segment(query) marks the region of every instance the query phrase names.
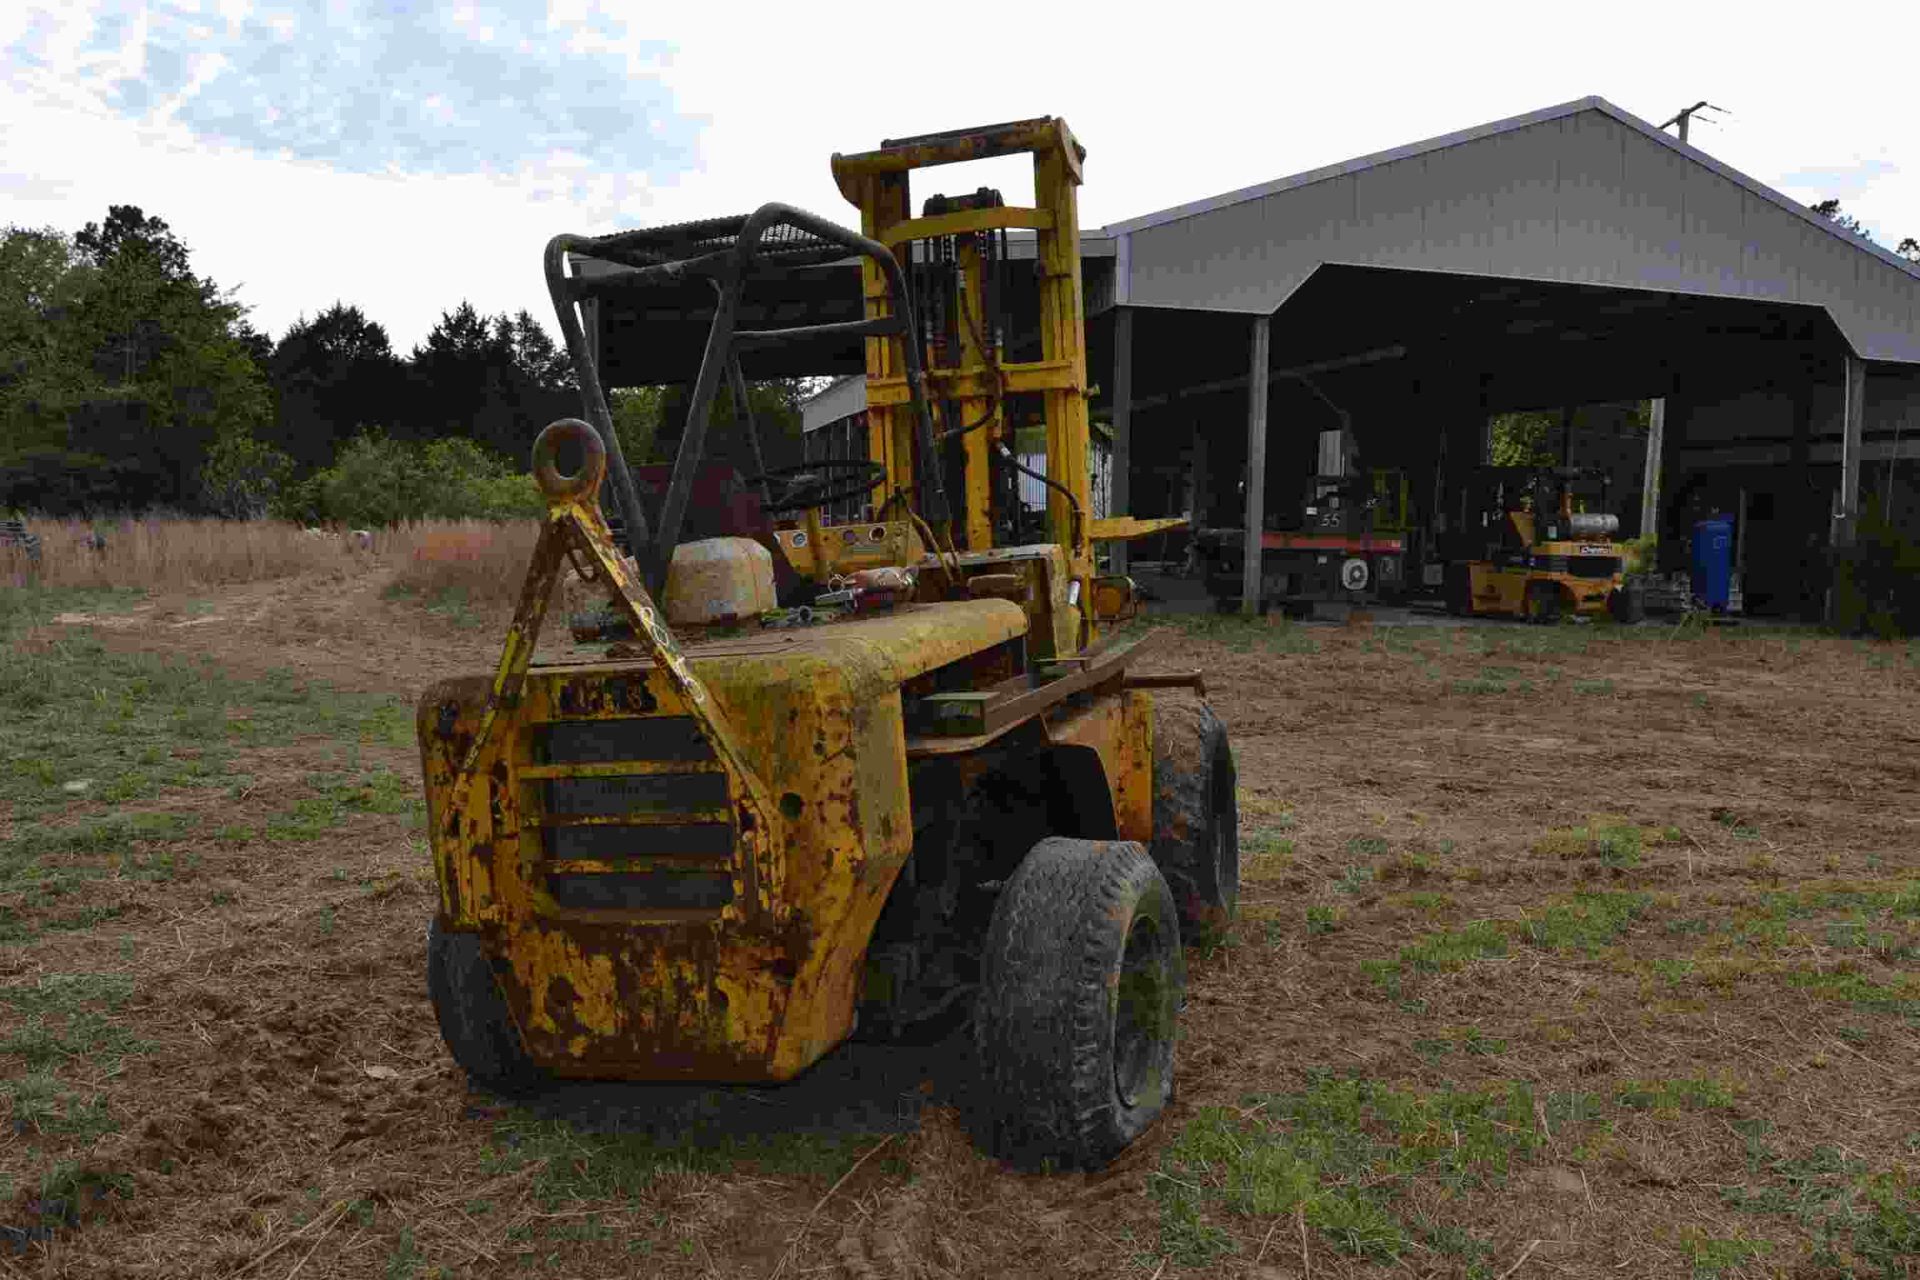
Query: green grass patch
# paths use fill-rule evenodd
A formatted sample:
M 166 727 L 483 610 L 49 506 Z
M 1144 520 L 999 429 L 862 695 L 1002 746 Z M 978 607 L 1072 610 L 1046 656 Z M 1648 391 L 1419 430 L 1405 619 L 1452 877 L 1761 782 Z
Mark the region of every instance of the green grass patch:
M 1688 958 L 1656 958 L 1652 963 L 1652 969 L 1655 976 L 1672 988 L 1681 987 L 1694 976 L 1696 969 L 1695 961 Z
M 0 945 L 27 943 L 53 932 L 79 932 L 88 930 L 124 914 L 124 907 L 95 904 L 64 912 L 43 912 L 28 916 L 9 906 L 0 906 Z
M 4 1098 L 10 1112 L 10 1123 L 18 1131 L 53 1137 L 66 1137 L 84 1145 L 118 1128 L 109 1114 L 104 1095 L 75 1091 L 49 1071 L 37 1070 L 20 1077 L 0 1081 L 0 1098 Z
M 1572 681 L 1572 691 L 1577 695 L 1591 696 L 1598 695 L 1612 695 L 1615 691 L 1614 682 L 1610 679 L 1590 679 Z
M 1452 693 L 1463 695 L 1493 695 L 1504 694 L 1509 691 L 1508 685 L 1505 681 L 1480 677 L 1458 678 L 1452 680 L 1449 687 Z
M 1867 887 L 1848 883 L 1803 886 L 1792 890 L 1770 891 L 1762 896 L 1756 910 L 1769 919 L 1808 918 L 1821 911 L 1842 910 L 1861 916 L 1868 914 L 1893 920 L 1920 920 L 1920 881 L 1904 881 Z
M 1314 1072 L 1304 1092 L 1249 1096 L 1246 1108 L 1205 1107 L 1186 1125 L 1149 1178 L 1149 1189 L 1161 1208 L 1161 1250 L 1180 1264 L 1200 1265 L 1238 1248 L 1227 1222 L 1254 1218 L 1254 1232 L 1265 1230 L 1259 1220 L 1300 1214 L 1305 1222 L 1341 1253 L 1389 1263 L 1432 1237 L 1434 1229 L 1402 1218 L 1402 1200 L 1414 1179 L 1432 1179 L 1453 1194 L 1502 1185 L 1515 1164 L 1532 1155 L 1542 1140 L 1535 1127 L 1535 1096 L 1529 1084 L 1517 1083 L 1476 1091 L 1403 1092 L 1369 1080 Z
M 1590 954 L 1614 940 L 1645 912 L 1652 900 L 1649 894 L 1631 892 L 1585 892 L 1575 894 L 1571 903 L 1549 907 L 1543 912 L 1522 922 L 1522 938 L 1531 945 L 1561 952 L 1577 950 Z
M 1294 841 L 1283 835 L 1276 829 L 1262 829 L 1250 833 L 1241 840 L 1241 852 L 1254 856 L 1277 855 L 1284 857 L 1292 855 L 1295 849 Z
M 1187 636 L 1214 641 L 1237 653 L 1248 653 L 1257 649 L 1280 654 L 1307 654 L 1317 652 L 1319 647 L 1305 627 L 1278 614 L 1252 618 L 1234 614 L 1158 614 L 1127 624 L 1126 631 L 1135 632 L 1170 626 Z
M 0 894 L 18 894 L 27 910 L 40 910 L 82 883 L 112 875 L 149 879 L 169 879 L 193 864 L 167 847 L 194 835 L 192 821 L 177 814 L 139 812 L 128 807 L 168 789 L 228 785 L 236 751 L 319 735 L 348 743 L 408 744 L 412 740 L 410 711 L 399 699 L 343 693 L 278 672 L 256 681 L 235 680 L 209 662 L 177 662 L 150 654 L 110 652 L 87 630 L 73 630 L 31 650 L 9 644 L 0 665 L 0 809 L 11 808 L 16 825 L 0 846 Z M 322 779 L 308 809 L 291 817 L 309 829 L 347 811 L 403 812 L 419 802 L 398 776 L 383 771 L 359 777 Z M 13 637 L 27 625 L 94 599 L 128 600 L 133 597 L 30 592 L 5 594 L 0 632 Z M 12 908 L 0 922 L 0 940 L 29 940 L 47 925 Z M 63 820 L 78 807 L 103 803 L 115 807 Z M 240 832 L 223 826 L 219 838 L 233 840 Z
M 25 1014 L 74 1012 L 96 1005 L 115 1011 L 131 998 L 134 984 L 130 976 L 114 974 L 47 974 L 32 983 L 0 987 L 0 1001 Z
M 1395 960 L 1362 962 L 1363 971 L 1395 998 L 1401 997 L 1405 980 L 1419 974 L 1457 971 L 1478 960 L 1504 957 L 1515 942 L 1555 951 L 1593 951 L 1617 937 L 1646 909 L 1652 899 L 1645 893 L 1577 893 L 1570 902 L 1550 906 L 1539 915 L 1519 920 L 1478 920 L 1460 928 L 1431 932 L 1400 950 Z
M 1791 1218 L 1813 1237 L 1812 1264 L 1840 1274 L 1894 1278 L 1910 1275 L 1911 1262 L 1920 1255 L 1920 1199 L 1909 1173 L 1871 1173 L 1866 1163 L 1829 1146 L 1817 1146 L 1804 1156 L 1785 1157 L 1764 1141 L 1769 1122 L 1757 1119 L 1733 1123 L 1744 1138 L 1749 1183 L 1721 1188 L 1722 1201 L 1739 1212 Z
M 1862 1010 L 1895 1014 L 1910 1018 L 1920 1016 L 1920 982 L 1904 973 L 1894 975 L 1890 982 L 1878 982 L 1858 973 L 1838 971 L 1824 972 L 1789 972 L 1785 977 L 1790 986 L 1812 992 L 1824 998 L 1847 1003 Z
M 1586 825 L 1554 829 L 1535 843 L 1534 852 L 1539 855 L 1570 859 L 1593 858 L 1612 868 L 1624 869 L 1639 865 L 1644 845 L 1650 840 L 1656 843 L 1664 841 L 1662 832 L 1649 828 L 1642 828 L 1623 819 L 1602 816 L 1594 818 Z
M 1920 951 L 1900 936 L 1885 929 L 1875 928 L 1867 921 L 1858 919 L 1828 922 L 1825 926 L 1824 939 L 1827 946 L 1836 950 L 1865 952 L 1884 962 L 1890 963 L 1913 959 Z
M 0 1038 L 0 1054 L 18 1057 L 32 1073 L 40 1073 L 61 1064 L 84 1059 L 111 1074 L 126 1056 L 147 1052 L 152 1047 L 136 1038 L 129 1030 L 106 1015 L 119 1010 L 133 995 L 132 978 L 115 974 L 48 974 L 29 984 L 0 987 L 0 1001 L 24 1016 L 24 1021 Z
M 1733 1087 L 1727 1082 L 1702 1078 L 1682 1078 L 1669 1080 L 1629 1081 L 1616 1088 L 1615 1099 L 1620 1105 L 1633 1109 L 1660 1112 L 1725 1109 L 1734 1105 Z
M 1771 1242 L 1740 1237 L 1729 1238 L 1692 1235 L 1683 1239 L 1682 1248 L 1692 1269 L 1691 1274 L 1694 1280 L 1714 1280 L 1746 1262 L 1769 1255 L 1773 1247 Z
M 1477 1026 L 1470 1026 L 1455 1034 L 1414 1040 L 1412 1047 L 1416 1053 L 1433 1062 L 1457 1051 L 1470 1056 L 1497 1056 L 1508 1052 L 1509 1042 L 1504 1038 L 1486 1036 Z
M 89 1142 L 115 1128 L 102 1095 L 75 1087 L 55 1074 L 61 1068 L 85 1063 L 88 1076 L 116 1073 L 127 1056 L 148 1052 L 152 1047 L 107 1015 L 122 1008 L 133 995 L 133 979 L 121 974 L 47 974 L 32 982 L 0 987 L 0 1002 L 24 1018 L 0 1039 L 0 1056 L 24 1068 L 24 1074 L 0 1081 L 0 1097 L 5 1100 L 16 1130 Z
M 400 775 L 384 768 L 352 776 L 341 774 L 312 774 L 305 781 L 311 794 L 298 799 L 290 811 L 268 818 L 263 834 L 271 840 L 304 841 L 316 839 L 344 823 L 351 813 L 414 814 L 416 826 L 424 824 L 424 805 L 416 789 Z
M 87 800 L 119 804 L 156 795 L 162 788 L 218 785 L 227 778 L 233 751 L 243 747 L 286 743 L 307 735 L 402 746 L 412 741 L 410 710 L 398 699 L 340 692 L 281 671 L 251 682 L 231 678 L 210 661 L 182 662 L 148 654 L 111 652 L 87 631 L 64 633 L 43 649 L 10 648 L 0 666 L 0 721 L 10 730 L 0 737 L 0 802 L 11 803 L 17 818 L 28 819 Z
M 1364 866 L 1348 866 L 1333 887 L 1338 892 L 1357 895 L 1370 889 L 1375 884 L 1375 874 L 1373 868 Z
M 115 1129 L 102 1095 L 76 1090 L 53 1073 L 58 1066 L 84 1060 L 97 1070 L 112 1074 L 127 1055 L 145 1052 L 150 1048 L 105 1015 L 132 998 L 133 980 L 120 974 L 49 974 L 32 983 L 0 988 L 0 1000 L 27 1018 L 0 1040 L 0 1053 L 16 1059 L 27 1069 L 24 1075 L 0 1081 L 0 1097 L 5 1097 L 15 1129 L 87 1142 Z
M 1362 971 L 1396 1000 L 1402 998 L 1405 979 L 1416 974 L 1458 971 L 1474 960 L 1502 957 L 1508 953 L 1509 937 L 1501 922 L 1481 920 L 1457 930 L 1445 930 L 1427 934 L 1400 950 L 1396 959 L 1362 961 Z
M 82 884 L 116 875 L 144 880 L 169 880 L 194 861 L 191 854 L 183 860 L 165 846 L 183 841 L 193 833 L 193 822 L 180 814 L 123 812 L 88 815 L 60 825 L 25 823 L 10 840 L 0 841 L 0 893 L 18 894 L 29 909 L 46 908 Z M 33 936 L 36 924 L 8 913 L 22 936 Z M 82 917 L 67 917 L 70 927 L 90 927 Z M 91 859 L 83 864 L 72 861 L 77 858 Z
M 1401 968 L 1419 972 L 1448 972 L 1460 970 L 1473 960 L 1502 957 L 1508 953 L 1509 938 L 1497 921 L 1474 921 L 1458 930 L 1445 930 L 1426 935 L 1417 942 L 1401 949 L 1398 960 Z
M 486 620 L 481 614 L 475 611 L 468 588 L 461 585 L 447 585 L 428 591 L 404 584 L 394 582 L 381 592 L 384 598 L 411 600 L 428 613 L 441 617 L 464 629 L 473 629 L 482 626 Z
M 1486 653 L 1502 652 L 1517 656 L 1531 656 L 1585 654 L 1589 651 L 1592 635 L 1589 628 L 1571 627 L 1544 627 L 1509 630 L 1502 627 L 1503 633 L 1484 643 L 1479 652 Z
M 87 1058 L 109 1071 L 115 1070 L 126 1056 L 148 1052 L 151 1046 L 135 1037 L 130 1030 L 99 1013 L 89 1011 L 71 1015 L 58 1024 L 40 1016 L 32 1018 L 0 1040 L 0 1053 L 18 1056 L 32 1069 L 45 1069 L 74 1059 Z
M 120 588 L 79 588 L 27 585 L 0 590 L 0 642 L 11 643 L 31 627 L 45 623 L 60 613 L 123 614 L 139 603 L 147 595 L 143 591 Z

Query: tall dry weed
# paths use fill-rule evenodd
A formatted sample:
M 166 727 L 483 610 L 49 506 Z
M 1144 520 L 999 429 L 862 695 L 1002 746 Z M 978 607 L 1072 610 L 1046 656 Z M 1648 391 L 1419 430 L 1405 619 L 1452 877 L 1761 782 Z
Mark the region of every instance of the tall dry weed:
M 395 565 L 394 587 L 428 596 L 457 592 L 469 605 L 512 605 L 517 601 L 540 529 L 538 522 L 427 521 L 388 530 L 380 554 Z
M 41 538 L 41 553 L 37 567 L 16 550 L 0 566 L 0 580 L 17 584 L 35 580 L 46 585 L 175 590 L 267 580 L 338 567 L 350 556 L 367 554 L 345 538 L 307 533 L 295 524 L 276 521 L 232 521 L 209 518 L 152 516 L 101 520 L 27 520 L 29 530 Z
M 455 587 L 476 604 L 515 600 L 538 532 L 537 523 L 494 524 L 480 521 L 428 521 L 373 531 L 364 539 L 339 532 L 311 531 L 289 522 L 154 516 L 87 521 L 29 519 L 26 526 L 42 541 L 37 565 L 18 547 L 0 548 L 0 586 L 38 583 L 51 586 L 128 588 L 167 592 L 287 578 L 318 572 L 392 572 L 401 589 L 431 594 Z

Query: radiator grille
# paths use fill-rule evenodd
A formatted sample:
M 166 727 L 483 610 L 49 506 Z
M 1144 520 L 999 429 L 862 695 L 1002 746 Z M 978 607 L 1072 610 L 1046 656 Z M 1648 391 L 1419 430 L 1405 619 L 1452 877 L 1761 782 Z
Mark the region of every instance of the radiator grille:
M 523 833 L 539 841 L 541 880 L 554 905 L 570 912 L 716 913 L 733 901 L 736 836 L 727 777 L 694 719 L 665 716 L 552 722 L 530 726 L 523 794 L 529 802 Z

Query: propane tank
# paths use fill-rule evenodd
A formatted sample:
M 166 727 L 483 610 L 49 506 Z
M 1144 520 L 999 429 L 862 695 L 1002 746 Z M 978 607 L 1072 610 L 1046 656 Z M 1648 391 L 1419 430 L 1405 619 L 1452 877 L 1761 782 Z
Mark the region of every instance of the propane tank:
M 776 605 L 772 559 L 769 550 L 751 538 L 723 537 L 684 542 L 675 547 L 662 596 L 662 603 L 669 625 L 707 625 L 733 622 L 758 616 Z
M 1620 525 L 1619 516 L 1609 513 L 1573 513 L 1569 519 L 1569 531 L 1573 538 L 1607 538 L 1616 535 Z

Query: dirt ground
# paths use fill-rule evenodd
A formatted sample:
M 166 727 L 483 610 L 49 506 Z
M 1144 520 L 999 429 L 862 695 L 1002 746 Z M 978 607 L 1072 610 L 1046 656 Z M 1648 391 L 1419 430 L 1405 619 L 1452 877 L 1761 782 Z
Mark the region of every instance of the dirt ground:
M 1243 890 L 1237 923 L 1193 950 L 1176 1104 L 1113 1168 L 1094 1175 L 1019 1175 L 978 1156 L 913 1055 L 838 1055 L 797 1103 L 775 1096 L 580 1088 L 516 1111 L 469 1091 L 439 1041 L 421 976 L 432 876 L 416 806 L 418 762 L 403 733 L 294 735 L 239 747 L 231 786 L 163 786 L 120 806 L 172 822 L 166 875 L 134 875 L 145 863 L 54 838 L 111 806 L 83 795 L 70 806 L 0 819 L 0 842 L 33 838 L 41 864 L 122 857 L 53 900 L 12 894 L 17 937 L 0 945 L 0 1074 L 15 1082 L 0 1168 L 12 1188 L 0 1272 L 58 1276 L 387 1277 L 534 1275 L 1056 1277 L 1911 1275 L 1920 1266 L 1920 668 L 1915 649 L 1747 628 L 1291 627 L 1187 619 L 1153 665 L 1206 670 L 1210 695 L 1233 735 L 1239 770 Z M 40 648 L 87 630 L 110 650 L 209 662 L 239 682 L 289 672 L 404 707 L 431 680 L 495 660 L 501 621 L 390 599 L 375 574 L 259 583 L 120 612 L 70 612 L 18 642 Z M 664 1117 L 717 1116 L 728 1143 L 716 1151 L 648 1141 Z M 24 1080 L 32 1067 L 70 1092 L 62 1124 L 34 1120 Z

